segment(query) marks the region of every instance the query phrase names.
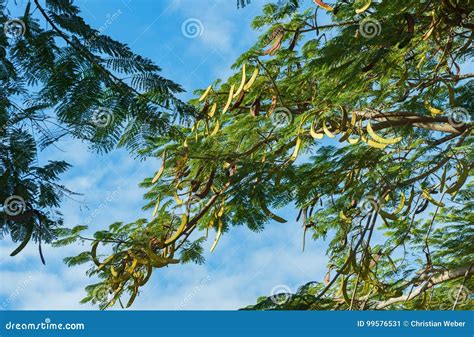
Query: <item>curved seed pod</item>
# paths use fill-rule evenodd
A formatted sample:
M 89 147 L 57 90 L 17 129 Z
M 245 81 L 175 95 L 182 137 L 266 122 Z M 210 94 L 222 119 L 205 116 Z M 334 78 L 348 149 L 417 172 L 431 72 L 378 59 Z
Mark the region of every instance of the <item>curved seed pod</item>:
M 294 151 L 290 159 L 290 161 L 295 161 L 297 158 L 301 145 L 301 138 L 298 137 L 296 140 L 296 143 Z
M 427 189 L 423 189 L 422 196 L 427 200 L 433 204 L 439 207 L 445 207 L 445 204 L 436 200 L 432 197 L 431 197 L 430 193 Z
M 183 214 L 181 223 L 179 227 L 175 233 L 167 240 L 165 241 L 165 245 L 170 245 L 168 244 L 172 243 L 178 239 L 185 230 L 188 223 L 188 219 L 189 219 L 187 214 Z
M 343 137 L 339 138 L 339 142 L 342 143 L 346 141 L 348 139 L 352 132 L 352 128 L 353 128 L 356 122 L 356 116 L 353 112 L 352 114 L 351 125 L 346 128 L 347 120 L 347 110 L 343 107 L 342 106 L 344 116 L 342 121 L 341 130 L 347 129 L 346 130 L 342 136 Z
M 300 208 L 297 216 L 296 221 L 297 222 L 299 221 L 303 212 L 303 208 Z
M 134 258 L 131 265 L 125 269 L 126 271 L 129 275 L 133 275 L 138 264 L 138 259 Z
M 261 105 L 260 97 L 256 99 L 250 108 L 250 111 L 251 115 L 255 117 L 259 115 L 260 111 Z
M 150 261 L 149 262 L 151 266 L 157 268 L 161 268 L 166 266 L 169 264 L 174 264 L 179 263 L 179 260 L 165 258 L 156 254 L 154 251 L 146 247 L 143 247 L 142 250 L 148 257 Z
M 227 112 L 232 102 L 233 95 L 234 93 L 235 85 L 233 84 L 230 89 L 228 99 L 226 104 L 222 112 L 223 114 Z
M 275 110 L 277 103 L 277 96 L 273 95 L 272 98 L 271 104 L 267 113 L 268 116 L 271 116 Z
M 220 218 L 223 216 L 225 210 L 225 206 L 224 201 L 223 201 L 219 210 L 217 213 L 217 217 Z
M 452 195 L 453 196 L 455 196 L 462 186 L 463 186 L 467 179 L 469 172 L 469 166 L 466 162 L 462 161 L 460 166 L 458 170 L 458 175 L 459 177 L 456 183 L 455 183 L 445 191 L 448 193 Z
M 262 52 L 262 55 L 273 55 L 280 49 L 282 41 L 285 35 L 283 31 L 281 30 L 280 30 L 274 41 L 272 46 Z
M 206 99 L 212 88 L 211 84 L 205 91 L 199 99 L 199 103 L 200 102 Z
M 237 100 L 235 102 L 232 106 L 232 109 L 236 109 L 240 107 L 245 97 L 245 93 L 246 94 L 244 90 L 242 90 L 238 96 Z
M 259 73 L 259 69 L 257 68 L 256 67 L 251 77 L 247 83 L 245 84 L 244 89 L 246 91 L 248 91 L 252 86 L 256 80 L 257 78 Z
M 132 276 L 134 276 L 132 277 L 138 281 L 141 280 L 144 276 L 143 272 L 140 270 L 136 270 L 138 271 L 134 272 Z
M 340 290 L 344 300 L 348 306 L 349 304 L 350 306 L 351 300 L 347 292 L 347 285 L 349 277 L 342 277 L 341 283 L 341 287 Z
M 430 37 L 434 30 L 435 26 L 436 25 L 432 25 L 432 27 L 424 34 L 423 39 L 425 41 Z
M 355 145 L 356 144 L 360 141 L 360 137 L 358 138 L 348 138 L 347 140 L 351 145 Z
M 93 261 L 96 265 L 98 268 L 101 264 L 97 257 L 97 250 L 99 243 L 99 241 L 94 241 L 91 248 L 91 256 Z
M 139 282 L 135 279 L 134 278 L 134 283 L 133 287 L 132 294 L 126 306 L 126 308 L 129 308 L 133 303 L 136 298 L 137 294 L 138 296 Z
M 329 271 L 325 274 L 324 279 L 323 281 L 326 286 L 329 285 L 331 279 L 330 275 L 330 271 Z
M 181 200 L 179 196 L 176 191 L 175 193 L 174 191 L 174 199 L 177 205 L 179 206 L 183 204 L 184 203 L 182 199 Z
M 299 125 L 296 133 L 297 135 L 301 134 L 305 123 L 311 115 L 309 114 L 307 114 L 303 116 Z
M 341 274 L 346 275 L 353 271 L 353 267 L 356 263 L 355 262 L 356 255 L 353 251 L 352 248 L 350 248 L 349 253 L 345 261 L 344 262 L 345 268 L 341 270 L 340 271 Z
M 195 141 L 197 142 L 199 139 L 199 129 L 196 129 L 195 136 Z M 198 122 L 198 123 L 199 124 L 201 121 Z
M 156 215 L 159 209 L 160 204 L 161 200 L 161 197 L 158 197 L 158 198 L 155 205 L 154 209 L 152 213 L 152 217 L 153 219 Z
M 447 173 L 447 165 L 445 165 L 443 171 L 440 181 L 439 190 L 441 192 L 443 191 L 445 186 Z
M 349 137 L 356 125 L 357 121 L 357 115 L 355 111 L 352 111 L 351 122 L 351 128 L 346 131 L 347 134 L 348 132 L 348 136 L 347 137 L 343 136 L 342 138 L 347 138 L 347 140 L 349 143 L 349 144 L 353 145 L 357 144 L 360 140 L 360 137 L 356 138 L 349 138 Z
M 351 170 L 347 175 L 347 179 L 344 186 L 344 191 L 348 189 L 352 184 L 354 180 L 354 170 Z
M 144 277 L 139 282 L 139 286 L 142 286 L 146 284 L 149 280 L 152 274 L 153 270 L 153 269 L 150 264 L 147 264 L 146 267 L 146 273 Z
M 115 258 L 116 254 L 113 254 L 111 255 L 107 258 L 98 266 L 97 270 L 98 272 L 102 270 L 105 267 Z
M 239 96 L 244 89 L 245 84 L 246 80 L 246 65 L 244 62 L 242 69 L 242 78 L 241 83 L 239 87 L 235 93 L 234 93 L 233 97 L 234 99 Z
M 310 135 L 315 139 L 317 139 L 319 140 L 324 138 L 324 135 L 325 134 L 316 132 L 315 127 L 315 122 L 317 121 L 316 117 L 315 119 L 311 125 L 310 131 Z
M 30 240 L 32 236 L 34 228 L 34 222 L 30 222 L 27 226 L 27 230 L 24 238 L 20 245 L 9 255 L 11 256 L 15 256 L 19 253 L 26 247 Z
M 280 223 L 286 223 L 287 221 L 281 217 L 278 216 L 270 211 L 267 206 L 263 198 L 259 198 L 260 208 L 261 206 L 262 210 L 267 216 Z
M 380 149 L 385 149 L 386 146 L 387 148 L 387 144 L 384 144 L 376 142 L 366 138 L 365 136 L 361 136 L 361 138 L 365 143 L 371 147 L 377 148 Z
M 214 103 L 210 109 L 208 113 L 208 117 L 211 118 L 214 116 L 217 109 L 217 103 Z
M 394 214 L 386 212 L 382 210 L 379 210 L 378 213 L 385 219 L 383 220 L 389 219 L 395 221 L 399 220 L 399 218 Z
M 220 124 L 218 120 L 216 120 L 216 122 L 215 126 L 213 130 L 210 134 L 210 136 L 214 136 L 219 132 L 220 128 Z
M 214 225 L 215 219 L 213 218 L 211 218 L 207 227 L 206 228 L 206 236 L 205 234 L 206 239 L 208 238 L 209 230 L 209 229 L 214 227 Z
M 345 221 L 344 222 L 350 223 L 353 221 L 345 215 L 343 210 L 341 210 L 339 214 L 341 220 Z
M 114 293 L 114 297 L 105 305 L 104 309 L 114 306 L 121 292 L 122 291 L 125 284 L 125 282 L 121 282 L 117 288 L 115 289 Z
M 112 264 L 110 268 L 110 272 L 111 274 L 114 278 L 118 278 L 119 277 L 119 273 L 116 270 L 113 264 Z
M 217 245 L 222 234 L 222 230 L 223 224 L 222 219 L 220 216 L 218 219 L 218 228 L 217 232 L 216 237 L 210 249 L 211 254 L 212 253 Z
M 138 263 L 142 265 L 145 265 L 150 264 L 150 257 L 146 251 L 154 252 L 153 251 L 153 249 L 149 247 L 146 247 L 146 249 L 142 248 L 141 247 L 140 251 L 135 252 L 132 250 L 127 251 L 128 254 L 135 259 L 137 259 Z M 144 253 L 148 256 L 146 257 L 142 257 L 141 253 Z
M 166 160 L 166 152 L 167 151 L 163 152 L 162 160 L 162 164 L 159 170 L 154 177 L 152 181 L 152 184 L 156 183 L 159 180 L 163 173 L 165 168 Z
M 339 142 L 343 143 L 344 141 L 348 140 L 348 139 L 352 132 L 352 130 L 349 126 L 349 128 L 347 128 L 343 135 L 339 140 Z
M 341 104 L 340 108 L 342 113 L 342 118 L 340 126 L 341 130 L 343 130 L 347 127 L 346 126 L 348 120 L 348 116 L 347 109 L 343 106 Z
M 404 17 L 406 21 L 407 25 L 407 36 L 399 43 L 398 48 L 401 49 L 405 47 L 412 39 L 414 35 L 415 27 L 415 22 L 414 18 L 411 14 L 407 13 L 404 13 Z
M 198 122 L 197 120 L 196 124 L 195 122 L 191 129 L 191 132 L 195 132 L 198 128 L 201 121 L 200 119 Z M 207 115 L 207 111 L 206 109 L 206 113 Z
M 370 6 L 372 2 L 371 0 L 366 0 L 366 3 L 361 7 L 356 9 L 355 12 L 358 14 L 365 12 Z
M 216 171 L 216 169 L 213 169 L 205 186 L 203 190 L 195 195 L 197 196 L 195 197 L 202 198 L 200 199 L 205 198 L 211 189 L 214 179 Z
M 429 103 L 426 99 L 424 102 L 424 105 L 429 112 L 433 115 L 436 115 L 443 114 L 443 111 L 439 109 L 435 108 L 429 104 Z
M 412 187 L 408 201 L 407 203 L 406 201 L 407 207 L 407 208 L 403 213 L 402 215 L 404 216 L 408 215 L 411 209 L 412 204 L 414 197 L 414 187 Z
M 325 3 L 321 0 L 313 0 L 315 4 L 316 4 L 322 8 L 328 11 L 333 11 L 334 9 L 333 7 Z
M 380 136 L 375 133 L 373 129 L 370 120 L 367 125 L 367 130 L 369 135 L 377 142 L 383 144 L 395 144 L 401 141 L 402 139 L 402 137 L 392 138 L 385 138 Z
M 394 212 L 393 214 L 397 214 L 401 212 L 402 211 L 405 204 L 406 199 L 405 195 L 401 192 L 400 193 L 400 202 L 397 208 Z
M 425 209 L 426 211 L 427 205 L 428 207 L 429 202 L 426 198 L 423 203 L 419 205 L 415 211 L 415 214 L 419 214 L 422 213 Z
M 355 111 L 352 111 L 351 120 L 351 127 L 354 128 L 357 122 L 357 115 Z
M 335 135 L 330 131 L 329 130 L 327 126 L 326 121 L 323 121 L 322 125 L 323 129 L 323 132 L 330 138 L 335 138 Z
M 119 284 L 123 282 L 125 282 L 129 280 L 131 276 L 127 273 L 118 273 L 117 271 L 117 277 L 113 277 L 111 281 L 112 282 L 112 286 L 115 287 Z

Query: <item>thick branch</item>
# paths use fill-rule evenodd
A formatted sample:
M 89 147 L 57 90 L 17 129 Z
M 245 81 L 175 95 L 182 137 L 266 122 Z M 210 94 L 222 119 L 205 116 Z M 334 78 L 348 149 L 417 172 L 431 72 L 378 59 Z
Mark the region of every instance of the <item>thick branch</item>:
M 414 298 L 423 292 L 437 285 L 460 277 L 472 275 L 474 273 L 474 269 L 471 264 L 471 266 L 448 271 L 436 277 L 431 278 L 428 283 L 420 286 L 414 290 L 409 294 L 394 298 L 389 299 L 385 301 L 379 302 L 375 307 L 375 309 L 382 309 L 387 307 L 393 304 L 410 300 Z

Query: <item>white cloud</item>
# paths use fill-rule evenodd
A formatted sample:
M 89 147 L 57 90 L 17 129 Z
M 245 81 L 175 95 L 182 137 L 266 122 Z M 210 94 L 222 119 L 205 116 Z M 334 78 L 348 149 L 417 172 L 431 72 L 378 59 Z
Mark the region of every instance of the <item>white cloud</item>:
M 321 280 L 325 272 L 326 259 L 322 256 L 322 245 L 308 242 L 306 252 L 301 252 L 301 234 L 297 225 L 270 224 L 266 230 L 260 233 L 250 233 L 245 227 L 234 228 L 229 235 L 224 235 L 213 254 L 206 253 L 207 263 L 204 265 L 174 265 L 163 269 L 155 270 L 152 278 L 142 290 L 132 309 L 198 310 L 202 309 L 233 310 L 255 303 L 257 297 L 270 294 L 273 287 L 283 284 L 295 292 L 300 285 L 312 280 Z M 1 262 L 4 267 L 0 273 L 0 279 L 9 281 L 0 285 L 0 304 L 15 294 L 8 305 L 8 309 L 90 309 L 91 306 L 77 304 L 84 295 L 84 287 L 92 282 L 85 274 L 87 266 L 67 268 L 61 261 L 62 257 L 79 252 L 84 247 L 76 246 L 55 249 L 46 248 L 47 267 L 40 265 L 35 247 L 31 244 L 17 258 Z M 14 246 L 0 249 L 2 256 L 11 251 Z M 18 292 L 18 285 L 23 284 L 27 280 L 29 284 Z M 212 240 L 212 236 L 207 244 L 207 250 Z
M 153 277 L 136 301 L 134 309 L 237 309 L 256 302 L 257 296 L 268 295 L 274 286 L 284 284 L 294 291 L 300 285 L 311 280 L 321 280 L 325 272 L 323 245 L 307 241 L 306 252 L 301 252 L 302 229 L 299 225 L 291 222 L 286 224 L 271 223 L 262 233 L 254 233 L 243 227 L 234 228 L 223 236 L 213 254 L 206 253 L 207 264 L 200 266 L 191 264 L 171 266 L 154 272 Z M 247 50 L 254 42 L 257 34 L 249 28 L 250 19 L 259 12 L 264 0 L 253 1 L 251 6 L 239 11 L 235 8 L 235 1 L 221 0 L 198 1 L 192 0 L 173 0 L 164 14 L 160 13 L 150 14 L 149 21 L 143 23 L 143 27 L 137 27 L 114 25 L 111 29 L 119 40 L 122 35 L 117 29 L 124 27 L 122 33 L 138 38 L 137 45 L 149 46 L 150 34 L 155 34 L 156 39 L 162 38 L 158 55 L 148 55 L 156 58 L 161 57 L 170 64 L 169 77 L 181 84 L 190 92 L 195 88 L 201 88 L 218 77 L 224 78 L 232 73 L 230 66 L 242 51 Z M 88 152 L 87 144 L 72 140 L 66 140 L 60 144 L 61 151 L 49 150 L 41 155 L 48 159 L 63 159 L 74 165 L 63 177 L 62 183 L 71 190 L 85 194 L 74 198 L 80 201 L 66 200 L 61 209 L 65 216 L 65 222 L 68 227 L 83 223 L 89 219 L 91 230 L 101 229 L 118 220 L 132 221 L 144 215 L 141 210 L 144 190 L 136 186 L 147 176 L 151 176 L 159 166 L 159 161 L 153 160 L 142 162 L 132 160 L 126 152 L 121 150 L 102 156 Z M 7 309 L 88 309 L 92 307 L 78 303 L 84 295 L 84 287 L 92 281 L 85 275 L 86 266 L 68 268 L 61 262 L 64 257 L 76 254 L 85 248 L 79 245 L 58 248 L 44 247 L 48 266 L 40 265 L 36 244 L 31 244 L 14 259 L 8 256 L 15 246 L 3 240 L 0 247 L 0 304 L 8 299 Z M 205 30 L 202 36 L 193 40 L 184 39 L 180 31 L 182 21 L 190 17 L 196 17 L 202 20 Z M 164 16 L 175 16 L 172 35 L 164 35 L 167 30 L 160 25 Z M 206 247 L 207 253 L 213 240 L 212 233 Z M 133 1 L 128 6 L 140 6 L 139 1 Z M 157 15 L 162 15 L 161 19 L 151 26 Z M 163 48 L 162 43 L 168 43 L 172 49 Z M 91 10 L 96 2 L 90 2 Z M 141 35 L 144 28 L 149 30 Z

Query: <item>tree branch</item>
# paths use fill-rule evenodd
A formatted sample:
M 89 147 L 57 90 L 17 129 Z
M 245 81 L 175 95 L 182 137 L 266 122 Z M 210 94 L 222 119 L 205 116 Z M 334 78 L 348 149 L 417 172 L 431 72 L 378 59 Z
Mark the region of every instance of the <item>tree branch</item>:
M 408 301 L 414 298 L 420 294 L 424 291 L 433 287 L 437 285 L 460 277 L 472 275 L 474 272 L 472 265 L 468 267 L 459 268 L 454 270 L 449 270 L 436 277 L 431 278 L 428 282 L 420 286 L 414 290 L 409 294 L 394 298 L 389 299 L 385 301 L 379 302 L 376 304 L 375 309 L 383 309 L 391 305 L 399 302 Z

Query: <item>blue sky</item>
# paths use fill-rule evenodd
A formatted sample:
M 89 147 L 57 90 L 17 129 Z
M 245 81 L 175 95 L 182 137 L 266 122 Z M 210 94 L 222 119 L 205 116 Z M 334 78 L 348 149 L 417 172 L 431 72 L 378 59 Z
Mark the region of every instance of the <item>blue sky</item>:
M 217 78 L 225 78 L 232 73 L 230 66 L 238 56 L 256 41 L 258 33 L 250 29 L 251 18 L 260 13 L 265 0 L 253 0 L 251 5 L 238 11 L 234 0 L 77 0 L 83 15 L 89 24 L 118 40 L 129 44 L 134 51 L 155 61 L 163 70 L 163 75 L 182 85 L 188 92 L 181 97 L 189 100 L 194 89 L 206 87 Z M 158 270 L 135 303 L 134 309 L 236 309 L 254 303 L 258 296 L 271 294 L 272 289 L 296 291 L 297 287 L 311 280 L 321 280 L 326 271 L 325 247 L 323 243 L 307 240 L 305 253 L 301 251 L 303 227 L 295 222 L 296 215 L 291 206 L 278 212 L 290 221 L 285 224 L 270 223 L 262 233 L 254 233 L 243 227 L 236 227 L 222 237 L 213 254 L 206 253 L 206 264 L 201 266 L 186 264 Z M 92 230 L 100 230 L 115 221 L 130 221 L 149 215 L 142 212 L 144 190 L 137 187 L 138 183 L 155 172 L 161 163 L 154 160 L 142 162 L 134 160 L 122 149 L 105 155 L 92 154 L 85 143 L 69 139 L 41 154 L 40 160 L 64 159 L 74 166 L 63 177 L 63 183 L 72 190 L 84 194 L 73 199 L 65 199 L 62 209 L 67 227 L 87 223 Z M 40 265 L 36 245 L 30 245 L 17 257 L 10 259 L 9 255 L 15 245 L 3 239 L 0 243 L 0 309 L 91 309 L 91 306 L 78 304 L 84 294 L 84 287 L 92 281 L 85 276 L 86 266 L 67 268 L 61 260 L 86 248 L 79 245 L 62 248 L 45 247 L 47 266 Z M 190 19 L 198 19 L 202 24 L 202 32 L 194 38 L 186 37 L 182 29 L 183 23 Z M 13 13 L 24 6 L 20 0 L 18 7 L 10 0 Z M 213 241 L 212 235 L 206 246 L 206 252 Z

